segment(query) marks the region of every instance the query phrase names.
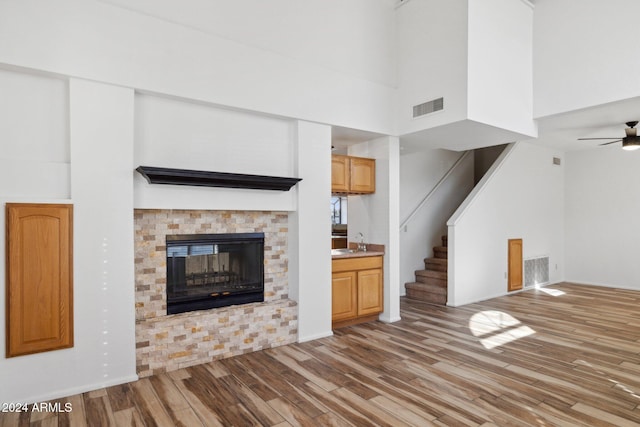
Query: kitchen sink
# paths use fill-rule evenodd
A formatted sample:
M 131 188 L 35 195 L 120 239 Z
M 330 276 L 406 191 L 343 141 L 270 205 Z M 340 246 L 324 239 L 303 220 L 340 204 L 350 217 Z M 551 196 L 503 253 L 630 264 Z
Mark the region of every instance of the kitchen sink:
M 340 249 L 332 249 L 331 251 L 331 255 L 339 255 L 348 254 L 356 252 L 356 250 L 352 249 L 342 248 Z

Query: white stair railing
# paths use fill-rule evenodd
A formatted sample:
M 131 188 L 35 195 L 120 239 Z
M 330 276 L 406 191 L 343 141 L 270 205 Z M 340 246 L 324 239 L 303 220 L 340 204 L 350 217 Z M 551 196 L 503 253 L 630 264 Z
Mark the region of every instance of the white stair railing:
M 442 184 L 443 184 L 456 168 L 468 155 L 471 151 L 466 151 L 459 157 L 449 169 L 441 178 L 436 184 L 425 196 L 421 201 L 401 224 L 399 229 L 402 231 L 428 201 L 436 192 Z

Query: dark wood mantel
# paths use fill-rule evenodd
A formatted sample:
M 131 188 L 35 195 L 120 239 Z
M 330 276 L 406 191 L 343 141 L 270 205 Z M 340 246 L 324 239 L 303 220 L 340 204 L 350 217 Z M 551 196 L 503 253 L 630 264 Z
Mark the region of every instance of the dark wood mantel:
M 288 191 L 302 178 L 296 178 L 217 172 L 143 166 L 139 166 L 136 170 L 151 184 L 163 184 L 233 188 Z

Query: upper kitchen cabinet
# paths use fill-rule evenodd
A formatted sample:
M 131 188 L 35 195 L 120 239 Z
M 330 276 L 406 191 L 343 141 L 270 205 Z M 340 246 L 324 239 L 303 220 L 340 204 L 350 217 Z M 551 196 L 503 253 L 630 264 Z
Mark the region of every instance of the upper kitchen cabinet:
M 332 193 L 345 193 L 349 191 L 350 180 L 349 157 L 341 155 L 332 155 L 332 166 L 331 171 Z
M 353 157 L 349 157 L 351 178 L 350 187 L 350 192 L 362 194 L 375 192 L 375 159 Z
M 369 194 L 375 192 L 375 159 L 357 157 L 340 155 L 332 155 L 332 193 L 355 194 Z

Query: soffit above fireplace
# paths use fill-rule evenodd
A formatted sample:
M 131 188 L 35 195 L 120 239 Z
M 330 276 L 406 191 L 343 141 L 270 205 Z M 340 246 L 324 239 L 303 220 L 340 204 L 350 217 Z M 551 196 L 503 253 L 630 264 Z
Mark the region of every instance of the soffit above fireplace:
M 146 166 L 139 166 L 136 170 L 151 184 L 163 184 L 197 186 L 234 188 L 268 190 L 288 191 L 302 178 L 283 177 L 243 174 L 193 170 L 166 168 Z

